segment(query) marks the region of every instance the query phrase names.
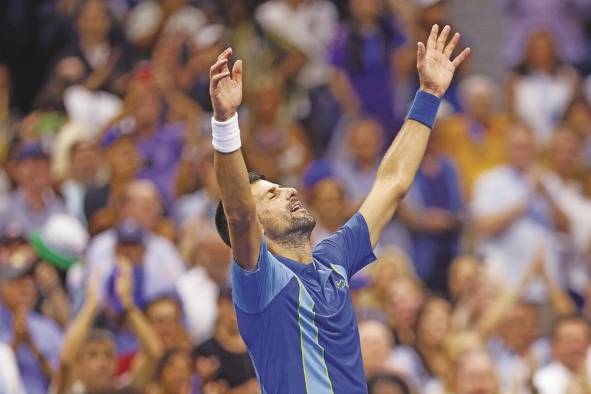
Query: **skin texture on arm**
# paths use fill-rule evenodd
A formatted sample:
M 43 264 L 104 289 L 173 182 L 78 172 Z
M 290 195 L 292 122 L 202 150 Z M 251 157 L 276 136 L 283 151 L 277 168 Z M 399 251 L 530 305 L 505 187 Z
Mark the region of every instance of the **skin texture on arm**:
M 262 232 L 256 214 L 256 208 L 248 177 L 248 173 L 242 153 L 239 149 L 230 153 L 214 152 L 214 166 L 225 214 L 227 219 L 233 255 L 240 266 L 248 270 L 256 269 L 260 245 L 262 240 Z M 235 113 L 242 100 L 242 60 L 235 61 L 231 74 L 228 65 L 228 60 L 232 53 L 232 49 L 228 47 L 218 58 L 216 62 L 210 69 L 210 94 L 214 111 L 214 119 L 221 122 L 231 118 Z
M 96 288 L 91 284 L 87 292 L 85 303 L 80 311 L 70 325 L 65 335 L 60 358 L 60 363 L 58 371 L 55 375 L 52 385 L 55 389 L 57 394 L 66 393 L 71 384 L 73 379 L 72 370 L 76 357 L 78 351 L 91 329 L 99 309 L 99 302 L 96 295 Z
M 414 120 L 407 119 L 386 154 L 381 163 L 376 176 L 376 181 L 359 211 L 364 217 L 368 225 L 372 246 L 376 245 L 383 230 L 391 220 L 400 202 L 410 187 L 416 173 L 423 158 L 430 135 L 430 128 Z M 419 74 L 421 90 L 441 98 L 449 86 L 456 69 L 468 55 L 470 50 L 466 48 L 451 62 L 450 57 L 458 42 L 460 37 L 457 32 L 447 44 L 447 39 L 451 30 L 450 26 L 445 26 L 440 35 L 438 26 L 434 25 L 429 36 L 426 48 L 423 43 L 418 43 L 417 54 L 417 67 Z

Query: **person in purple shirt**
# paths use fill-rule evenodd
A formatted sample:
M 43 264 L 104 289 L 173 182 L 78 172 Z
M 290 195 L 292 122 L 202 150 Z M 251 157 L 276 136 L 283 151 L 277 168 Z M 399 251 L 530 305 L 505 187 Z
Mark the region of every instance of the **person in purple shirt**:
M 391 141 L 395 134 L 401 121 L 395 114 L 395 99 L 393 67 L 393 53 L 403 45 L 406 39 L 393 16 L 384 11 L 382 2 L 375 0 L 350 0 L 350 7 L 352 20 L 344 25 L 333 44 L 330 55 L 330 61 L 336 69 L 335 76 L 337 98 L 346 111 L 350 112 L 361 111 L 378 119 L 384 130 L 386 143 Z
M 62 332 L 56 323 L 33 310 L 38 295 L 33 277 L 35 262 L 22 255 L 12 255 L 10 261 L 0 263 L 0 342 L 5 342 L 11 346 L 16 356 L 21 375 L 27 394 L 46 394 L 54 368 L 57 364 L 62 340 Z
M 184 125 L 180 123 L 167 123 L 165 119 L 165 102 L 161 93 L 151 80 L 152 76 L 147 72 L 145 77 L 142 73 L 137 79 L 127 98 L 128 102 L 132 103 L 129 116 L 106 132 L 102 140 L 102 146 L 109 146 L 114 140 L 123 135 L 130 135 L 142 158 L 143 164 L 137 176 L 143 179 L 148 179 L 155 183 L 162 196 L 165 207 L 170 209 L 174 196 L 174 185 L 178 165 L 181 157 L 184 140 Z
M 447 293 L 447 285 L 448 271 L 452 261 L 459 252 L 463 208 L 462 191 L 457 171 L 451 160 L 437 151 L 437 131 L 434 131 L 434 137 L 429 143 L 423 160 L 401 210 L 401 217 L 410 230 L 412 260 L 415 265 L 417 273 L 422 280 L 432 289 L 442 293 Z

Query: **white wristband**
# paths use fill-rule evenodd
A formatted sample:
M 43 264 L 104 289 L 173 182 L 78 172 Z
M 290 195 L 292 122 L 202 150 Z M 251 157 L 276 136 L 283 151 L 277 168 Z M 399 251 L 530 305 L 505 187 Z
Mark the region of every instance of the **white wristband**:
M 225 121 L 221 122 L 212 117 L 211 123 L 212 129 L 212 144 L 215 150 L 222 153 L 230 153 L 238 150 L 241 146 L 240 132 L 237 112 L 231 118 Z

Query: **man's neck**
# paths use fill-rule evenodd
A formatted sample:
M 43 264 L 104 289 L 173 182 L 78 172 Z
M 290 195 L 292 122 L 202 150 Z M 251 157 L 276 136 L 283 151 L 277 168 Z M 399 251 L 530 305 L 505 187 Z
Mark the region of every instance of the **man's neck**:
M 309 238 L 305 239 L 299 239 L 294 242 L 293 241 L 287 242 L 276 242 L 272 240 L 269 240 L 269 249 L 272 253 L 304 264 L 308 264 L 312 262 L 312 249 Z

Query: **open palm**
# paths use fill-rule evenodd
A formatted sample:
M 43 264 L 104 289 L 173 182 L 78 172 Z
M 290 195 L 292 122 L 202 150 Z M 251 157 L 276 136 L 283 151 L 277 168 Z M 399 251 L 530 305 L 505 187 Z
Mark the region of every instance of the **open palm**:
M 214 112 L 214 117 L 219 121 L 224 121 L 231 117 L 236 111 L 242 100 L 242 60 L 237 60 L 234 65 L 231 74 L 228 65 L 229 58 L 232 54 L 232 49 L 228 48 L 218 56 L 215 64 L 210 67 L 210 95 Z
M 456 69 L 468 56 L 470 52 L 470 48 L 464 49 L 455 59 L 451 60 L 450 57 L 460 39 L 460 34 L 455 32 L 448 44 L 447 41 L 451 29 L 447 24 L 439 34 L 439 26 L 434 24 L 428 38 L 426 47 L 422 42 L 418 42 L 417 57 L 417 66 L 420 82 L 420 89 L 440 97 L 444 95 L 450 84 Z

